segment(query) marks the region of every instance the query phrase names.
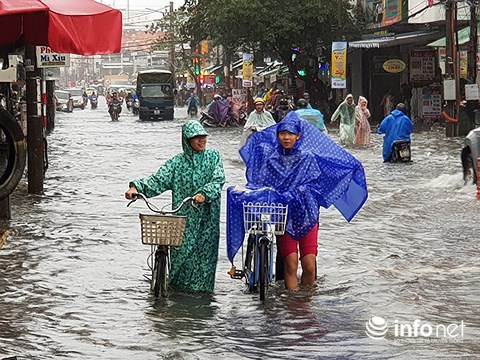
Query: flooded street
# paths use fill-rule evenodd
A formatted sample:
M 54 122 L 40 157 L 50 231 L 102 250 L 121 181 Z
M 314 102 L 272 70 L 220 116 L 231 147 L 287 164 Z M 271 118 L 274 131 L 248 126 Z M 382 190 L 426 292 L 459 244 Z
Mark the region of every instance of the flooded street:
M 336 209 L 321 210 L 317 264 L 320 277 L 318 287 L 310 292 L 288 293 L 279 285 L 274 286 L 267 303 L 261 304 L 256 294 L 246 293 L 243 281 L 229 279 L 225 240 L 225 205 L 222 210 L 222 232 L 215 294 L 211 295 L 175 294 L 166 299 L 154 300 L 144 276 L 148 274 L 146 260 L 151 248 L 141 243 L 138 213 L 148 211 L 139 201 L 127 209 L 124 195 L 129 181 L 153 173 L 166 160 L 181 150 L 180 131 L 186 117 L 186 109 L 177 109 L 174 122 L 141 122 L 124 109 L 118 122 L 111 122 L 102 96 L 97 110 L 76 110 L 70 114 L 57 112 L 55 129 L 49 137 L 49 165 L 43 196 L 27 195 L 26 183 L 22 183 L 12 197 L 12 220 L 2 226 L 10 229 L 10 235 L 0 253 L 1 280 L 0 285 L 0 357 L 16 356 L 20 359 L 255 359 L 391 359 L 475 359 L 480 355 L 480 287 L 479 242 L 480 202 L 475 198 L 476 186 L 463 186 L 460 158 L 462 139 L 446 139 L 442 129 L 412 134 L 412 164 L 383 164 L 380 136 L 372 134 L 374 147 L 364 150 L 350 150 L 364 164 L 369 190 L 368 202 L 351 223 L 347 223 Z M 228 186 L 244 184 L 244 169 L 237 152 L 241 129 L 209 129 L 209 147 L 219 149 L 224 162 Z M 388 333 L 374 340 L 366 335 L 366 324 L 374 315 L 388 322 Z M 409 324 L 423 336 L 400 336 L 398 324 Z M 170 197 L 165 193 L 156 203 L 167 204 Z M 443 336 L 448 325 L 450 336 Z

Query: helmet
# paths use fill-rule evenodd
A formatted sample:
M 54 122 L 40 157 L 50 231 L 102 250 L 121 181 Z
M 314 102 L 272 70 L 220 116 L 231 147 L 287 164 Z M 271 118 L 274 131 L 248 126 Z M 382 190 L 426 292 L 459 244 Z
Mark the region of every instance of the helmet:
M 288 105 L 288 99 L 284 98 L 282 98 L 281 100 L 280 98 L 279 105 Z
M 303 99 L 310 99 L 310 94 L 307 92 L 306 91 L 303 95 Z
M 302 98 L 297 101 L 297 107 L 300 108 L 306 108 L 308 104 L 308 102 L 303 98 Z
M 213 97 L 214 100 L 218 100 L 222 99 L 222 96 L 218 94 L 215 94 Z
M 256 104 L 261 103 L 263 105 L 265 105 L 265 103 L 263 99 L 261 98 L 256 98 L 254 101 L 254 105 L 258 105 Z

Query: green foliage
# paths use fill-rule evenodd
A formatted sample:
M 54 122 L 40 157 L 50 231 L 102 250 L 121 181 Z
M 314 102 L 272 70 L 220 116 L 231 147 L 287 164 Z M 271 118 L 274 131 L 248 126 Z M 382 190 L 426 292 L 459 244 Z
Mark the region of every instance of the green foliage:
M 291 47 L 300 47 L 304 56 L 313 56 L 330 47 L 331 42 L 351 38 L 359 34 L 363 27 L 361 16 L 357 20 L 358 11 L 351 6 L 348 0 L 333 1 L 328 0 L 211 0 L 199 0 L 195 4 L 191 4 L 187 8 L 190 15 L 188 26 L 191 35 L 196 38 L 210 39 L 228 49 L 240 49 L 259 50 L 266 54 L 273 55 L 278 54 L 285 61 L 289 61 Z

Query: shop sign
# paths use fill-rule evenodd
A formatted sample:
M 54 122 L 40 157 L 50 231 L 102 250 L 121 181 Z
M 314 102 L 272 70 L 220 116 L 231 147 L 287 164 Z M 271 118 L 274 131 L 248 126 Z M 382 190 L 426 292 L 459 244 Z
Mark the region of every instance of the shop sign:
M 383 11 L 382 26 L 388 26 L 401 21 L 403 17 L 402 10 L 403 4 L 402 0 L 383 0 Z
M 429 87 L 425 87 L 422 89 L 421 110 L 421 115 L 424 117 L 440 117 L 442 110 L 442 96 L 441 87 L 435 86 L 431 86 Z
M 347 42 L 332 42 L 332 70 L 331 74 L 332 88 L 346 88 L 346 73 L 347 51 Z
M 413 50 L 410 54 L 410 83 L 424 83 L 433 82 L 435 78 L 435 50 Z
M 385 61 L 383 64 L 383 68 L 386 72 L 391 73 L 399 73 L 403 71 L 406 67 L 406 65 L 402 60 L 398 59 L 392 59 Z
M 401 21 L 405 19 L 407 15 L 407 10 L 408 0 L 364 0 L 367 19 L 366 20 L 368 28 L 379 28 L 391 25 Z
M 54 52 L 50 47 L 46 46 L 37 46 L 36 48 L 37 64 L 37 68 L 58 67 L 70 67 L 70 54 L 63 54 Z
M 465 87 L 465 100 L 469 101 L 472 100 L 479 100 L 480 98 L 479 92 L 479 88 L 478 84 L 466 84 Z
M 216 82 L 216 75 L 214 74 L 210 74 L 208 75 L 203 75 L 204 80 L 203 83 L 206 84 L 215 84 Z
M 243 56 L 242 77 L 242 86 L 245 87 L 252 87 L 253 85 L 253 73 L 254 69 L 253 64 L 253 54 L 248 54 L 244 53 Z

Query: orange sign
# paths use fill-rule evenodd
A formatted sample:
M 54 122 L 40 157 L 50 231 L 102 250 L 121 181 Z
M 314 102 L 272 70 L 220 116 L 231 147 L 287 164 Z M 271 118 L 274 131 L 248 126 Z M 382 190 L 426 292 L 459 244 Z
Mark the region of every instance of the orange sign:
M 406 65 L 402 60 L 398 59 L 392 59 L 385 61 L 383 64 L 383 68 L 386 72 L 391 73 L 399 73 L 406 69 Z

